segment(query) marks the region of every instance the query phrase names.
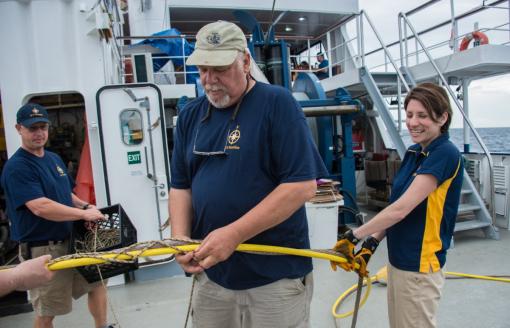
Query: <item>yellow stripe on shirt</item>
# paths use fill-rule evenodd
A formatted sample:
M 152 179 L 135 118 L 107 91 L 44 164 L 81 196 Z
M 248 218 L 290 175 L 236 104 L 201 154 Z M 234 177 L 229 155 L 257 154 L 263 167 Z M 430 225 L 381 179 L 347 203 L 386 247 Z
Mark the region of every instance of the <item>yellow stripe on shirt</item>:
M 440 263 L 435 253 L 442 249 L 442 242 L 440 235 L 441 222 L 444 214 L 444 206 L 448 190 L 452 182 L 457 175 L 460 167 L 461 159 L 460 159 L 456 170 L 453 176 L 445 181 L 435 190 L 428 196 L 426 214 L 425 230 L 422 242 L 422 247 L 420 261 L 420 272 L 424 273 L 440 271 Z

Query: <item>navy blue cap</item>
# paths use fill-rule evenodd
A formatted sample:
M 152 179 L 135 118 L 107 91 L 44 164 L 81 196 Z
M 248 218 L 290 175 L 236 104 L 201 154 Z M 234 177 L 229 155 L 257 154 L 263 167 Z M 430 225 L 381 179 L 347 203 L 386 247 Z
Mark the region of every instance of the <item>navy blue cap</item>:
M 36 123 L 42 122 L 49 123 L 48 114 L 46 108 L 38 104 L 32 103 L 27 103 L 18 110 L 17 115 L 17 123 L 22 125 L 26 127 L 29 127 Z

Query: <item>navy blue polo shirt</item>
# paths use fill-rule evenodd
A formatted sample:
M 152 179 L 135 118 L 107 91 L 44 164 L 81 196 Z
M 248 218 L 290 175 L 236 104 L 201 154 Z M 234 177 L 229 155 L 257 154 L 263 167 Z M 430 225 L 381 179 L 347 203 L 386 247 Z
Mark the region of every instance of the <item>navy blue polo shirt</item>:
M 207 111 L 209 103 L 205 97 L 198 98 L 187 105 L 179 115 L 171 167 L 171 187 L 178 189 L 191 189 L 194 218 L 192 224 L 191 238 L 203 239 L 212 231 L 234 222 L 258 204 L 280 184 L 311 180 L 329 175 L 314 144 L 302 110 L 290 93 L 285 88 L 258 83 L 243 98 L 235 121 L 231 119 L 235 106 L 223 109 L 212 108 L 210 118 L 201 122 Z M 301 278 L 312 270 L 311 260 L 305 257 L 256 255 L 236 252 L 228 259 L 205 271 L 210 279 L 226 288 L 238 290 L 265 285 L 283 278 Z M 282 223 L 259 234 L 246 242 L 250 243 L 298 248 L 309 248 L 308 229 L 304 205 Z M 212 153 L 218 155 L 204 156 L 195 153 Z
M 389 261 L 395 267 L 402 270 L 427 273 L 431 271 L 436 272 L 445 264 L 447 248 L 449 248 L 454 229 L 461 191 L 463 175 L 463 162 L 462 157 L 458 149 L 449 139 L 448 132 L 433 140 L 427 148 L 422 150 L 420 144 L 415 144 L 408 149 L 400 168 L 394 179 L 390 203 L 394 202 L 406 191 L 417 175 L 422 174 L 431 174 L 438 180 L 438 187 L 421 203 L 402 220 L 386 230 Z
M 37 157 L 20 147 L 4 166 L 1 178 L 1 183 L 6 195 L 7 213 L 11 223 L 11 239 L 24 242 L 31 241 L 63 240 L 68 238 L 71 232 L 72 222 L 58 222 L 47 220 L 32 213 L 25 205 L 28 201 L 44 197 L 68 206 L 73 206 L 71 194 L 73 182 L 67 173 L 66 167 L 60 157 L 56 154 L 46 150 L 43 157 Z

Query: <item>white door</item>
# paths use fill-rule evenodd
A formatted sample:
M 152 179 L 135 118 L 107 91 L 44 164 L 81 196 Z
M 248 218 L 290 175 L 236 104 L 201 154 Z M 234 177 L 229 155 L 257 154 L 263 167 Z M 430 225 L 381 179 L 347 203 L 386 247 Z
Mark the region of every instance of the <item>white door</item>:
M 164 110 L 160 91 L 154 84 L 131 84 L 123 85 L 106 86 L 100 89 L 96 95 L 101 146 L 108 205 L 120 203 L 137 230 L 138 241 L 157 240 L 170 235 L 168 231 L 159 231 L 160 227 L 168 217 L 167 203 L 168 195 L 169 165 L 164 116 Z

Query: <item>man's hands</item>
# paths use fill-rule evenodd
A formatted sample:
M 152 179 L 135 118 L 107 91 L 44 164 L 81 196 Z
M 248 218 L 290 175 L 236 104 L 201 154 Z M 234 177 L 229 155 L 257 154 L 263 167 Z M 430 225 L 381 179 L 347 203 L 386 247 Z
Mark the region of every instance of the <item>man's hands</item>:
M 176 260 L 185 272 L 193 274 L 199 273 L 204 271 L 204 268 L 200 266 L 198 262 L 194 259 L 194 252 L 188 252 L 190 253 L 176 254 L 175 257 Z
M 356 254 L 354 258 L 354 263 L 359 263 L 359 268 L 355 269 L 359 275 L 367 277 L 368 276 L 367 265 L 371 257 L 379 245 L 379 241 L 375 238 L 370 236 L 363 242 L 362 247 Z
M 352 230 L 349 229 L 341 235 L 340 235 L 339 239 L 332 249 L 343 254 L 347 261 L 342 263 L 336 262 L 331 261 L 330 263 L 333 270 L 336 271 L 338 265 L 347 271 L 351 271 L 353 269 L 354 251 L 356 245 L 359 241 L 359 239 L 355 237 Z
M 199 247 L 195 251 L 184 254 L 180 254 L 176 255 L 176 260 L 187 273 L 199 273 L 229 258 L 242 241 L 241 237 L 238 232 L 234 230 L 231 226 L 226 226 L 215 230 L 208 234 Z
M 105 219 L 105 215 L 98 210 L 95 206 L 89 205 L 89 207 L 88 208 L 83 210 L 81 214 L 81 219 L 85 220 L 86 221 L 95 221 Z
M 208 269 L 216 264 L 225 260 L 230 257 L 237 247 L 242 241 L 240 234 L 233 228 L 229 225 L 215 230 L 208 234 L 206 238 L 202 242 L 199 248 L 194 253 L 194 258 L 204 269 Z

